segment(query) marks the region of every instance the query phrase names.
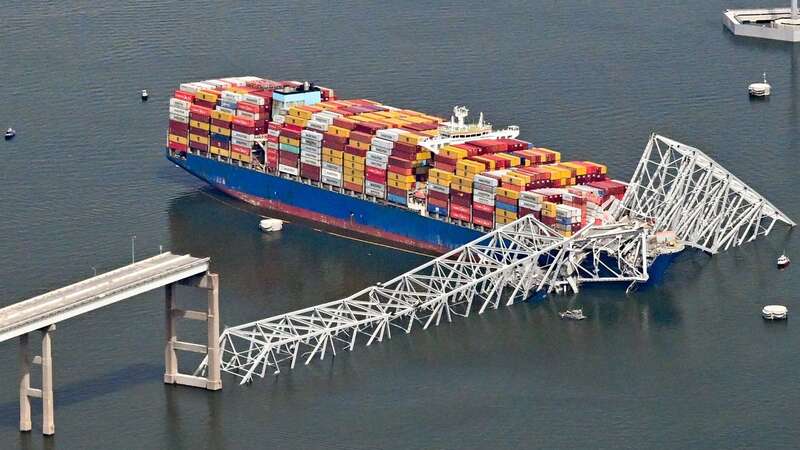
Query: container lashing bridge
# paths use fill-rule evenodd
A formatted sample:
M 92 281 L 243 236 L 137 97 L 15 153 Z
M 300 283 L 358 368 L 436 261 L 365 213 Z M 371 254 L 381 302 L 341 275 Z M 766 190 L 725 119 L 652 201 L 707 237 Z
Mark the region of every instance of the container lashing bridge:
M 594 282 L 628 282 L 630 287 L 648 280 L 648 267 L 660 254 L 676 252 L 687 246 L 713 254 L 769 233 L 777 221 L 793 227 L 794 222 L 765 199 L 701 151 L 661 136 L 653 134 L 647 145 L 622 201 L 612 200 L 603 205 L 611 219 L 607 225 L 590 225 L 567 239 L 531 216 L 526 216 L 391 280 L 369 287 L 346 298 L 225 329 L 220 338 L 221 369 L 246 383 L 271 371 L 279 374 L 281 366 L 295 367 L 298 361 L 308 364 L 316 357 L 322 359 L 329 353 L 335 355 L 338 348 L 351 351 L 361 341 L 368 345 L 391 336 L 392 328 L 408 333 L 416 327 L 426 328 L 447 320 L 524 300 L 538 293 L 577 292 L 580 284 Z M 658 242 L 658 233 L 674 232 L 678 245 L 668 246 Z M 194 374 L 202 374 L 211 368 L 205 359 Z

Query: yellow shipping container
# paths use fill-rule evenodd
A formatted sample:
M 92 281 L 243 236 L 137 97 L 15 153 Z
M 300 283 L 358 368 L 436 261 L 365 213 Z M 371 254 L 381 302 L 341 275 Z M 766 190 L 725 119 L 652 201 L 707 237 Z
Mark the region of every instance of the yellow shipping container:
M 312 113 L 311 111 L 303 109 L 297 106 L 294 106 L 288 109 L 288 116 L 309 120 L 307 119 L 311 119 Z
M 578 176 L 586 175 L 587 171 L 585 166 L 581 164 L 577 164 L 573 162 L 562 162 L 561 165 L 575 169 Z
M 501 187 L 498 187 L 496 193 L 499 195 L 510 198 L 515 199 L 519 199 L 520 197 L 520 192 L 515 190 Z
M 521 165 L 521 163 L 522 159 L 519 157 L 514 155 L 503 153 L 498 153 L 493 156 L 495 156 L 508 160 L 510 163 L 510 167 L 517 167 Z
M 228 122 L 231 122 L 233 118 L 233 115 L 229 113 L 222 111 L 216 110 L 212 110 L 211 112 L 211 116 L 212 118 Z
M 347 160 L 346 157 L 343 161 L 343 166 L 346 168 L 361 171 L 363 172 L 365 169 L 365 165 L 363 161 L 359 161 Z
M 231 129 L 229 128 L 225 128 L 214 125 L 210 125 L 209 129 L 211 133 L 220 134 L 220 135 L 229 136 L 231 135 Z
M 200 135 L 194 134 L 190 134 L 188 139 L 192 142 L 196 142 L 202 144 L 209 144 L 209 137 L 207 136 Z
M 347 153 L 343 153 L 342 155 L 344 161 L 348 161 L 358 163 L 362 165 L 364 164 L 366 158 L 355 155 L 354 155 Z
M 326 155 L 322 155 L 322 160 L 329 163 L 334 164 L 341 166 L 343 165 L 343 161 L 342 158 L 338 158 L 334 156 Z
M 387 184 L 391 187 L 398 188 L 396 189 L 408 190 L 412 189 L 415 183 L 413 182 L 406 182 L 389 179 L 388 181 L 387 179 Z
M 402 142 L 414 145 L 417 145 L 423 138 L 422 136 L 408 132 L 404 132 L 400 134 L 399 139 Z
M 347 182 L 359 185 L 359 186 L 363 186 L 364 182 L 364 177 L 362 176 L 352 176 L 345 174 L 343 177 L 344 181 Z
M 195 97 L 201 100 L 207 101 L 209 102 L 216 103 L 219 97 L 218 93 L 201 90 L 195 94 Z
M 306 127 L 308 120 L 303 118 L 292 116 L 286 116 L 286 123 L 293 125 L 295 125 L 301 127 Z
M 231 156 L 231 159 L 236 160 L 240 160 L 241 156 L 242 156 L 241 154 L 236 152 L 232 152 L 230 156 Z
M 428 151 L 424 151 L 416 154 L 416 161 L 422 161 L 426 160 L 431 159 L 432 155 L 432 153 Z
M 536 150 L 552 153 L 555 155 L 555 162 L 560 162 L 561 160 L 561 156 L 560 152 L 545 148 L 536 148 Z
M 445 180 L 450 181 L 454 177 L 453 173 L 436 168 L 433 168 L 429 170 L 429 177 L 434 177 Z
M 439 150 L 439 153 L 449 158 L 460 159 L 466 158 L 468 155 L 468 151 L 454 146 L 447 145 Z
M 219 153 L 220 148 L 214 146 L 210 146 L 209 149 L 209 153 L 213 154 L 218 155 Z
M 185 145 L 188 145 L 189 141 L 187 137 L 171 134 L 169 134 L 168 137 L 169 141 L 170 141 Z
M 358 141 L 351 139 L 348 142 L 348 144 L 359 149 L 365 150 L 369 150 L 370 148 L 370 144 L 365 142 Z
M 413 183 L 417 180 L 416 179 L 414 175 L 403 175 L 393 172 L 387 172 L 388 179 L 400 182 Z
M 240 159 L 242 162 L 249 163 L 252 161 L 252 156 L 248 154 L 240 154 Z
M 190 120 L 190 125 L 191 127 L 201 129 L 207 131 L 209 130 L 210 124 L 207 122 L 202 122 L 194 120 Z
M 349 137 L 350 133 L 350 129 L 343 128 L 336 126 L 329 126 L 327 132 L 337 136 L 345 137 Z
M 456 175 L 452 178 L 452 183 L 463 185 L 467 185 L 471 186 L 473 178 L 472 177 Z

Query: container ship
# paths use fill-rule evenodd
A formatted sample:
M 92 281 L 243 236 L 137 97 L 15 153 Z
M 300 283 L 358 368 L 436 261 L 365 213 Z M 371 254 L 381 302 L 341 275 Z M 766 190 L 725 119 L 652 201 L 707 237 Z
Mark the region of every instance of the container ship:
M 467 107 L 455 107 L 449 120 L 421 112 L 366 99 L 338 99 L 333 89 L 297 81 L 276 81 L 250 76 L 182 83 L 170 99 L 166 154 L 169 160 L 222 192 L 253 205 L 322 224 L 344 234 L 438 255 L 467 243 L 489 231 L 529 214 L 567 238 L 585 226 L 611 220 L 601 207 L 610 197 L 623 198 L 627 184 L 609 178 L 606 165 L 588 161 L 563 161 L 560 152 L 520 140 L 518 126 L 495 129 L 482 117 L 469 124 Z

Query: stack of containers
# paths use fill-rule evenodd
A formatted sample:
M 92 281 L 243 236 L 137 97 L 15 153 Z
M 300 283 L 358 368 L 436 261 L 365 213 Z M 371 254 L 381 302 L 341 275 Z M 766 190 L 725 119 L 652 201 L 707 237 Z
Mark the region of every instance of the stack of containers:
M 416 181 L 415 172 L 415 167 L 419 166 L 418 159 L 418 154 L 422 155 L 421 162 L 426 156 L 424 152 L 419 152 L 418 143 L 425 138 L 420 134 L 404 131 L 399 133 L 398 141 L 394 143 L 388 163 L 387 170 L 387 198 L 389 201 L 403 205 L 407 205 L 409 193 L 415 188 Z
M 301 128 L 294 125 L 284 124 L 281 129 L 279 140 L 279 149 L 278 168 L 279 172 L 299 176 L 299 168 Z
M 473 179 L 473 185 L 472 200 L 473 198 L 472 219 L 472 223 L 488 228 L 493 228 L 495 215 L 495 200 L 496 192 L 501 177 L 495 172 L 486 172 L 486 173 L 475 175 Z
M 250 162 L 255 138 L 256 128 L 256 124 L 254 120 L 238 115 L 232 119 L 231 126 L 231 159 L 246 162 Z
M 620 200 L 623 199 L 626 189 L 626 185 L 621 182 L 613 180 L 605 180 L 603 181 L 599 181 L 587 183 L 588 186 L 596 188 L 601 191 L 601 196 L 604 203 L 609 197 L 614 197 Z
M 554 227 L 558 232 L 566 237 L 569 237 L 581 227 L 581 210 L 577 208 L 563 204 L 556 204 L 556 219 Z
M 463 214 L 456 213 L 456 217 L 453 216 L 453 211 L 450 202 L 450 184 L 454 175 L 453 173 L 439 169 L 434 167 L 428 171 L 427 190 L 427 207 L 429 212 L 434 214 L 441 215 L 447 214 L 456 219 L 469 221 L 469 210 L 467 210 L 466 220 Z M 458 207 L 463 213 L 462 207 Z
M 209 129 L 210 140 L 218 150 L 220 156 L 226 158 L 230 157 L 231 133 L 231 123 L 234 117 L 230 113 L 215 109 L 209 111 L 210 118 Z
M 188 149 L 189 140 L 190 118 L 188 107 L 184 109 L 182 106 L 190 101 L 174 98 L 170 100 L 169 115 L 168 148 L 180 152 L 185 153 Z
M 202 150 L 204 141 L 207 143 L 205 151 L 216 155 L 220 155 L 220 150 L 227 150 L 229 142 L 225 139 L 213 139 L 210 130 L 211 109 L 206 108 L 198 105 L 190 105 L 190 147 Z
M 301 144 L 300 163 L 301 161 L 300 173 L 301 177 L 310 179 L 316 181 L 320 181 L 321 176 L 322 156 L 322 146 L 323 134 L 313 130 L 305 129 L 301 131 Z
M 344 148 L 343 161 L 343 171 L 344 187 L 349 190 L 360 193 L 364 191 L 366 153 L 370 150 L 372 135 L 364 131 L 357 131 L 366 129 L 360 123 L 356 123 L 350 132 L 347 143 Z
M 325 174 L 326 183 L 338 187 L 343 187 L 344 178 L 343 175 L 344 151 L 348 141 L 351 130 L 356 125 L 342 117 L 338 117 L 333 119 L 331 124 L 323 135 L 323 170 Z
M 485 164 L 467 159 L 457 159 L 455 174 L 451 181 L 450 197 L 451 205 L 451 217 L 461 220 L 472 221 L 473 217 L 473 183 L 474 177 L 485 169 Z
M 518 201 L 518 216 L 521 217 L 531 214 L 538 220 L 542 220 L 541 212 L 544 199 L 543 195 L 539 193 L 531 191 L 520 191 L 520 197 Z
M 280 136 L 282 125 L 274 122 L 269 122 L 267 132 L 267 137 L 266 164 L 268 169 L 273 172 L 278 171 Z
M 375 136 L 371 140 L 370 150 L 366 154 L 366 169 L 365 192 L 368 195 L 383 199 L 386 199 L 387 173 L 389 162 L 395 142 L 399 139 L 399 130 L 391 129 L 382 129 L 377 131 Z
M 501 185 L 497 188 L 495 209 L 496 221 L 498 225 L 509 223 L 519 218 L 519 201 L 521 193 L 531 178 L 515 170 L 510 170 L 501 176 Z

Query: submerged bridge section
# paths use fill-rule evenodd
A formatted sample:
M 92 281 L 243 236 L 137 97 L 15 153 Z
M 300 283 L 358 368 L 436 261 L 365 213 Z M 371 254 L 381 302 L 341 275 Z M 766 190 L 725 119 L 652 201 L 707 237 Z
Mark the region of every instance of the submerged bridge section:
M 164 253 L 132 264 L 0 309 L 0 342 L 20 337 L 20 431 L 31 431 L 30 397 L 41 398 L 43 403 L 43 433 L 49 435 L 54 433 L 54 419 L 52 361 L 52 335 L 57 323 L 161 287 L 166 288 L 166 324 L 167 338 L 165 352 L 165 383 L 180 384 L 216 390 L 221 388 L 218 345 L 219 337 L 218 276 L 209 272 L 209 259 L 169 253 Z M 177 283 L 208 289 L 208 311 L 191 311 L 176 309 L 173 286 Z M 199 352 L 206 354 L 209 361 L 216 362 L 206 378 L 178 373 L 176 350 Z M 175 326 L 177 318 L 200 320 L 208 322 L 208 345 L 201 345 L 177 341 Z M 42 351 L 40 356 L 30 357 L 29 334 L 38 330 L 42 335 Z M 40 365 L 42 370 L 42 385 L 40 389 L 30 387 L 30 372 L 32 363 Z
M 531 216 L 526 216 L 391 280 L 369 287 L 346 298 L 226 329 L 220 338 L 221 369 L 246 383 L 271 371 L 278 374 L 282 365 L 293 369 L 298 361 L 308 365 L 314 358 L 336 353 L 337 349 L 352 350 L 359 341 L 368 345 L 391 336 L 392 328 L 408 333 L 415 327 L 425 328 L 453 318 L 524 300 L 538 293 L 578 291 L 579 284 L 590 282 L 627 282 L 631 285 L 649 280 L 648 267 L 660 254 L 677 252 L 687 245 L 712 253 L 735 246 L 769 233 L 777 220 L 793 227 L 794 222 L 765 199 L 700 151 L 657 135 L 652 134 L 623 200 L 604 205 L 615 223 L 588 226 L 567 239 Z M 679 239 L 674 247 L 659 241 L 664 231 L 673 232 Z M 196 371 L 196 375 L 215 369 L 212 361 L 206 358 Z

